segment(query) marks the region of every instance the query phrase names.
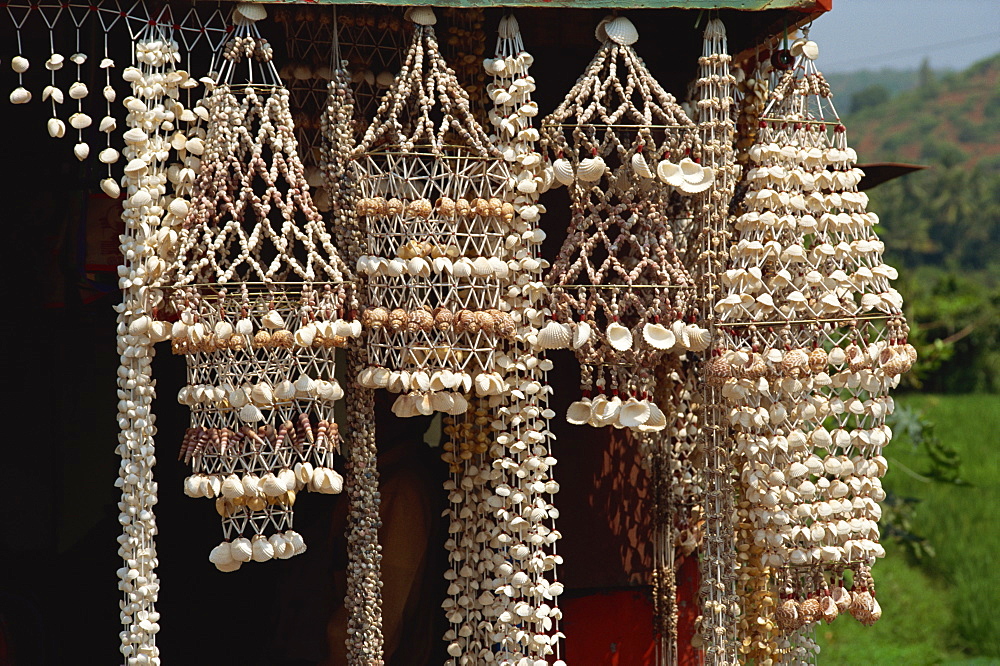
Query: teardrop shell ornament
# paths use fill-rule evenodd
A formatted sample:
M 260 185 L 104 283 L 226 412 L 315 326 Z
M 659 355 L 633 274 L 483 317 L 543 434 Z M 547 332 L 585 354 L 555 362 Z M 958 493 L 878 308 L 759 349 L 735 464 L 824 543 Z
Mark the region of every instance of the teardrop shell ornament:
M 615 349 L 623 352 L 632 348 L 633 342 L 632 332 L 624 326 L 616 322 L 608 326 L 606 333 L 609 344 Z

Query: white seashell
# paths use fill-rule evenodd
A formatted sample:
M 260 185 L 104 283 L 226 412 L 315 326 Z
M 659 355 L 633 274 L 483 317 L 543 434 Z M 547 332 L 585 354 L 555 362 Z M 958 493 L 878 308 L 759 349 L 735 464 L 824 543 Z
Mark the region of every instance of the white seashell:
M 599 41 L 604 42 L 609 40 L 615 43 L 625 46 L 629 46 L 638 41 L 638 33 L 633 23 L 628 19 L 622 16 L 616 17 L 609 17 L 603 20 L 598 26 L 596 31 L 596 35 Z
M 657 166 L 657 176 L 665 183 L 674 187 L 680 187 L 683 182 L 683 175 L 679 165 L 667 160 L 661 160 Z
M 273 391 L 270 385 L 264 381 L 254 386 L 250 392 L 250 400 L 255 404 L 261 406 L 267 406 L 273 404 Z
M 120 187 L 116 180 L 112 178 L 105 178 L 100 181 L 100 186 L 103 192 L 108 196 L 116 200 L 120 195 Z
M 674 346 L 676 342 L 676 337 L 671 329 L 657 323 L 648 323 L 644 325 L 642 333 L 645 341 L 651 346 L 657 349 L 664 350 L 668 350 Z
M 573 328 L 572 348 L 577 350 L 589 341 L 592 335 L 592 328 L 588 322 L 578 322 Z
M 707 189 L 714 181 L 714 171 L 709 167 L 704 167 L 693 161 L 691 158 L 686 157 L 678 164 L 683 180 L 679 188 L 683 192 L 689 194 L 699 193 Z
M 83 99 L 89 94 L 89 90 L 85 83 L 77 81 L 70 86 L 68 93 L 71 98 L 77 100 Z
M 570 185 L 574 182 L 575 178 L 573 171 L 572 165 L 568 159 L 564 158 L 559 158 L 554 161 L 552 165 L 553 174 L 556 181 L 563 185 Z
M 264 562 L 270 560 L 275 557 L 275 550 L 272 544 L 261 534 L 253 538 L 252 547 L 252 560 L 256 562 Z
M 619 351 L 626 351 L 632 348 L 633 342 L 632 332 L 624 326 L 616 322 L 612 322 L 608 327 L 606 333 L 609 344 L 615 349 Z
M 259 407 L 251 403 L 248 403 L 241 407 L 239 413 L 240 419 L 251 424 L 263 420 L 263 415 Z
M 103 89 L 103 95 L 106 100 L 111 103 L 115 101 L 117 93 L 113 87 L 109 85 Z
M 634 173 L 643 179 L 651 179 L 655 177 L 655 173 L 651 170 L 642 153 L 637 151 L 631 159 L 631 165 Z
M 125 132 L 123 137 L 126 142 L 132 144 L 138 144 L 146 142 L 148 139 L 148 135 L 142 129 L 135 127 Z
M 69 119 L 69 124 L 75 129 L 81 130 L 89 127 L 92 123 L 92 119 L 88 114 L 78 112 L 71 115 Z
M 208 558 L 210 562 L 220 568 L 230 564 L 234 561 L 229 542 L 224 542 L 211 550 Z
M 317 382 L 317 397 L 328 402 L 334 402 L 341 399 L 344 395 L 344 391 L 336 380 L 329 381 L 321 380 Z
M 271 310 L 262 318 L 262 322 L 266 328 L 273 330 L 283 328 L 284 326 L 284 321 L 281 315 L 275 310 Z
M 592 406 L 589 397 L 572 403 L 567 410 L 566 419 L 569 423 L 576 425 L 583 425 L 587 423 L 591 417 L 592 411 Z
M 646 400 L 641 401 L 634 398 L 631 398 L 623 404 L 618 415 L 618 423 L 624 427 L 631 428 L 635 428 L 646 423 L 651 415 L 650 407 L 650 403 Z
M 404 14 L 404 18 L 418 25 L 429 26 L 435 25 L 437 21 L 433 10 L 429 7 L 409 7 Z
M 65 134 L 65 125 L 62 120 L 55 118 L 50 118 L 47 123 L 47 128 L 48 132 L 52 138 L 62 138 Z
M 279 497 L 287 492 L 288 488 L 282 479 L 278 478 L 273 473 L 269 472 L 260 479 L 260 487 L 266 497 Z
M 89 144 L 80 142 L 76 144 L 73 149 L 74 156 L 81 161 L 85 160 L 89 156 L 90 150 Z
M 556 321 L 551 321 L 538 332 L 537 337 L 536 346 L 540 349 L 562 349 L 568 347 L 572 339 L 572 332 L 568 326 Z
M 11 103 L 16 104 L 24 104 L 30 102 L 32 95 L 27 89 L 19 86 L 12 91 L 9 98 Z
M 307 375 L 303 374 L 293 383 L 296 391 L 296 396 L 302 398 L 310 398 L 315 396 L 317 388 L 317 382 Z
M 237 5 L 234 11 L 247 20 L 253 22 L 259 21 L 265 19 L 267 16 L 267 12 L 265 8 L 262 4 L 254 3 L 248 3 L 244 2 Z
M 43 89 L 42 96 L 42 101 L 47 101 L 50 97 L 54 103 L 61 104 L 64 102 L 64 97 L 62 91 L 58 88 L 49 84 Z
M 251 561 L 253 551 L 251 542 L 244 537 L 239 537 L 229 544 L 231 559 L 240 562 L 247 562 Z
M 102 150 L 98 155 L 99 161 L 106 164 L 112 164 L 117 162 L 120 156 L 119 152 L 113 148 L 109 147 Z
M 577 176 L 581 181 L 588 182 L 596 182 L 602 178 L 607 168 L 606 164 L 601 156 L 594 156 L 594 157 L 582 159 L 577 170 Z
M 12 58 L 10 65 L 14 72 L 19 73 L 24 73 L 29 69 L 30 65 L 28 59 L 23 57 L 19 55 Z

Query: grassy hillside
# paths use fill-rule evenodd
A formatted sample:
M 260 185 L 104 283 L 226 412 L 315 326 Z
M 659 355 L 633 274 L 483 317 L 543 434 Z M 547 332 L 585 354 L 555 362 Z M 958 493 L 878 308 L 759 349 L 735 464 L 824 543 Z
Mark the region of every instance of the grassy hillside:
M 1000 391 L 1000 54 L 956 73 L 939 76 L 925 71 L 920 86 L 882 100 L 844 117 L 850 143 L 856 148 L 861 162 L 900 161 L 928 164 L 931 168 L 872 189 L 870 209 L 882 218 L 878 231 L 886 243 L 888 260 L 900 269 L 901 278 L 897 286 L 907 302 L 907 314 L 924 361 L 912 376 L 925 389 L 942 392 Z M 849 100 L 835 99 L 839 110 L 849 108 Z
M 930 73 L 923 84 L 895 95 L 883 103 L 869 106 L 848 117 L 848 125 L 855 147 L 865 160 L 874 161 L 896 160 L 947 165 L 960 164 L 967 167 L 982 165 L 1000 171 L 1000 54 L 972 66 L 965 71 L 943 75 Z M 841 113 L 849 113 L 851 99 L 837 99 Z

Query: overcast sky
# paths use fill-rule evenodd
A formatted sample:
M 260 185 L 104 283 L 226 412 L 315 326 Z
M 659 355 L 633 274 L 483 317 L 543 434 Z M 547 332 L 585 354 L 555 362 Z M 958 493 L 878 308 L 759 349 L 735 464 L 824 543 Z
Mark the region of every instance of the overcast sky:
M 908 69 L 918 67 L 925 56 L 934 69 L 962 69 L 975 62 L 1000 51 L 1000 0 L 833 0 L 833 9 L 815 21 L 810 36 L 819 44 L 821 53 L 819 64 L 824 72 L 841 72 L 883 68 Z

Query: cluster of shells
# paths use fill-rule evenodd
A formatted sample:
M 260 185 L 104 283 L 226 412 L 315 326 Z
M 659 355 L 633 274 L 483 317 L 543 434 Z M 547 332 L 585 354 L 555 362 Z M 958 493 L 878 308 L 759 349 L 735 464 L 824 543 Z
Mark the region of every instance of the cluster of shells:
M 432 310 L 428 307 L 409 311 L 401 309 L 390 310 L 380 307 L 366 309 L 362 314 L 360 323 L 366 328 L 377 330 L 384 328 L 393 333 L 405 330 L 409 332 L 438 330 L 443 332 L 468 333 L 474 334 L 481 331 L 489 335 L 495 334 L 505 338 L 513 336 L 516 330 L 516 323 L 511 313 L 496 309 L 480 310 L 461 309 L 456 311 L 440 306 Z
M 251 318 L 242 318 L 232 321 L 226 318 L 220 319 L 212 324 L 194 318 L 194 312 L 186 311 L 164 333 L 164 339 L 171 339 L 174 354 L 186 354 L 230 350 L 235 352 L 254 349 L 280 348 L 284 349 L 345 347 L 350 339 L 362 335 L 361 321 L 343 319 L 308 321 L 296 327 L 294 321 L 289 324 L 278 310 L 272 309 L 262 316 L 260 326 L 255 326 Z M 150 327 L 165 328 L 165 322 L 149 322 Z

